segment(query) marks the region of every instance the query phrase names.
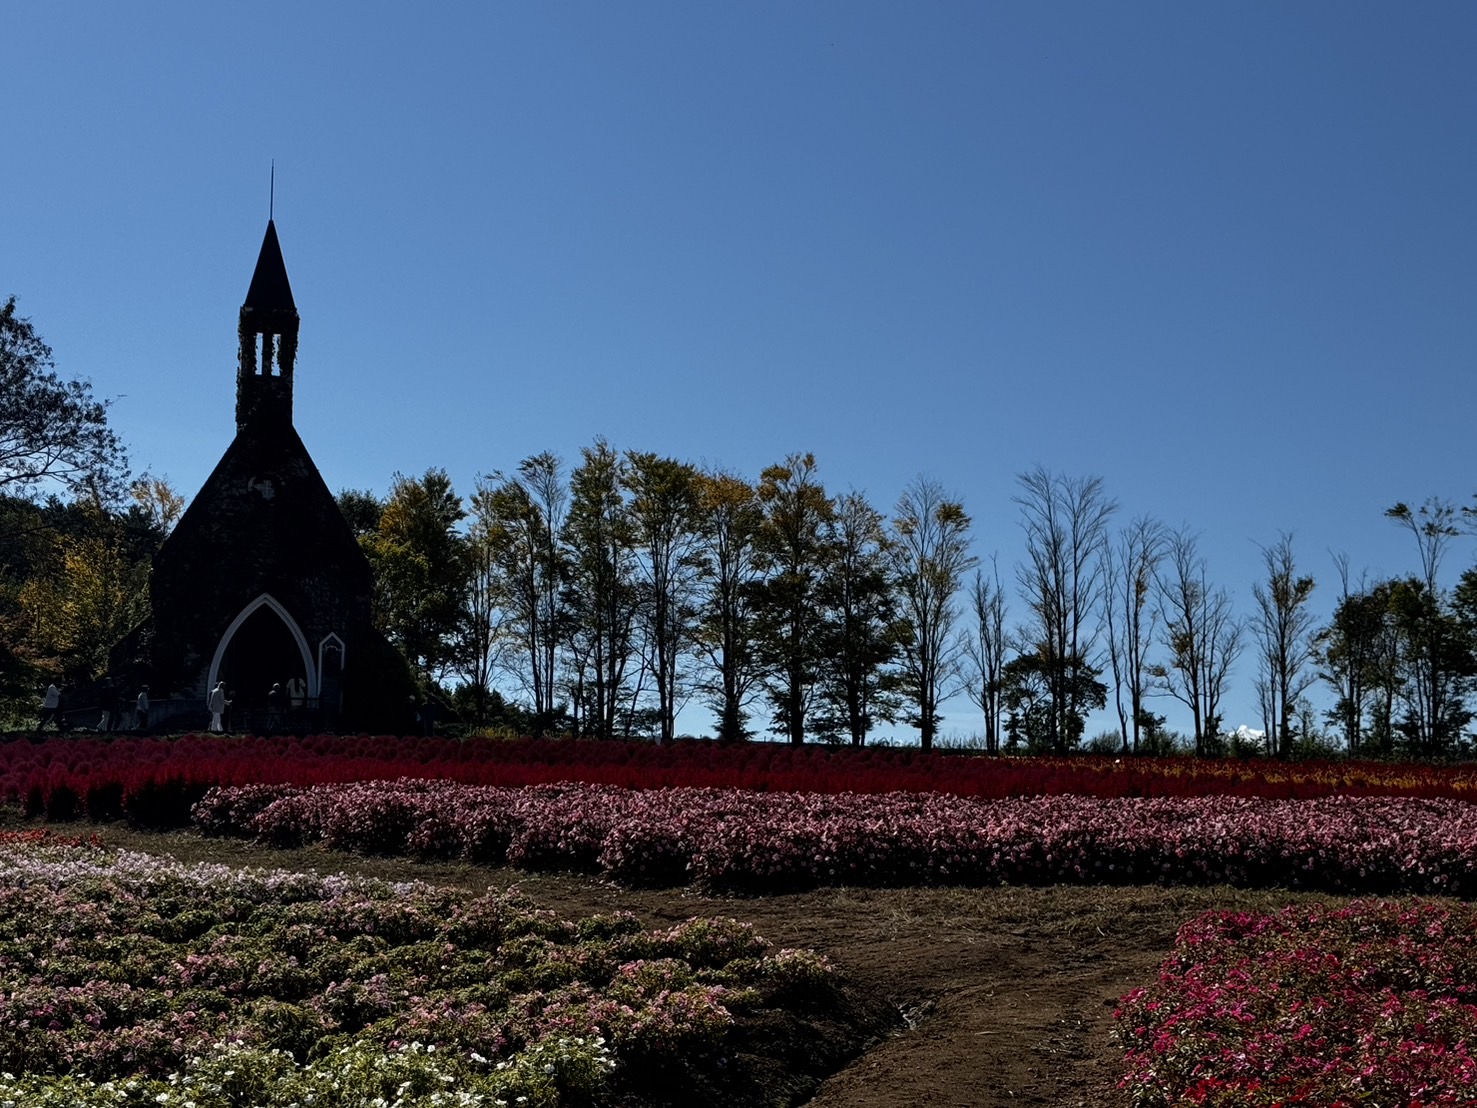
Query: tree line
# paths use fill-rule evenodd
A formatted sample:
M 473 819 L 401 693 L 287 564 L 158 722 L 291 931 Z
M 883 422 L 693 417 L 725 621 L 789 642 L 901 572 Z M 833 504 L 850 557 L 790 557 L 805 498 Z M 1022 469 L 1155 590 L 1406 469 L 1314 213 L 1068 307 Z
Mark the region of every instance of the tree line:
M 1225 729 L 1224 708 L 1237 667 L 1250 668 L 1270 755 L 1325 752 L 1442 757 L 1464 753 L 1477 677 L 1477 569 L 1447 591 L 1437 578 L 1452 539 L 1465 532 L 1472 514 L 1443 501 L 1393 506 L 1386 515 L 1414 537 L 1422 566 L 1419 576 L 1355 581 L 1345 558 L 1338 559 L 1340 593 L 1330 622 L 1320 626 L 1310 606 L 1315 580 L 1299 567 L 1290 533 L 1265 546 L 1250 614 L 1238 615 L 1228 590 L 1213 583 L 1193 532 L 1141 516 L 1123 522 L 1101 479 L 1034 469 L 1018 475 L 1014 500 L 1026 552 L 1007 587 L 996 558 L 982 567 L 971 550 L 969 514 L 936 480 L 918 476 L 885 515 L 857 491 L 827 492 L 813 454 L 794 454 L 751 479 L 650 453 L 616 450 L 603 439 L 584 449 L 572 469 L 551 452 L 528 457 L 513 471 L 479 478 L 465 506 L 443 470 L 396 480 L 387 498 L 347 491 L 339 499 L 376 569 L 380 624 L 428 681 L 448 687 L 466 715 L 481 724 L 521 703 L 527 730 L 673 738 L 679 711 L 695 701 L 707 706 L 719 738 L 751 737 L 758 721 L 787 740 L 862 743 L 885 722 L 911 724 L 926 749 L 937 739 L 944 701 L 965 695 L 976 705 L 986 751 L 1168 753 L 1181 744 L 1200 756 L 1236 752 L 1248 743 Z M 1184 737 L 1166 729 L 1165 701 L 1180 704 L 1192 725 Z M 1104 708 L 1118 726 L 1087 740 L 1086 722 Z M 1319 712 L 1310 700 L 1317 685 L 1327 688 L 1334 707 Z
M 602 438 L 584 449 L 572 468 L 550 452 L 527 457 L 514 471 L 479 477 L 465 505 L 442 469 L 414 478 L 397 476 L 387 497 L 347 490 L 338 500 L 376 570 L 375 618 L 425 680 L 456 689 L 456 701 L 479 723 L 506 706 L 505 689 L 527 708 L 531 730 L 592 736 L 645 735 L 672 740 L 680 711 L 695 701 L 708 706 L 719 738 L 750 738 L 761 708 L 769 729 L 797 744 L 814 738 L 862 745 L 880 723 L 906 720 L 931 747 L 942 718 L 940 705 L 958 691 L 964 652 L 955 597 L 976 560 L 969 551 L 969 519 L 960 502 L 927 476 L 912 481 L 887 516 L 856 490 L 834 495 L 825 490 L 814 455 L 797 453 L 765 469 L 756 481 L 648 452 L 618 451 Z
M 767 729 L 789 740 L 863 743 L 884 723 L 911 724 L 925 748 L 936 742 L 944 702 L 966 695 L 977 709 L 986 751 L 1167 753 L 1178 741 L 1203 756 L 1238 750 L 1239 737 L 1225 732 L 1224 707 L 1236 667 L 1250 670 L 1270 755 L 1338 747 L 1353 754 L 1447 757 L 1467 752 L 1477 684 L 1477 568 L 1446 589 L 1440 575 L 1454 539 L 1471 532 L 1474 512 L 1438 498 L 1385 513 L 1413 538 L 1419 571 L 1402 577 L 1358 578 L 1340 556 L 1333 616 L 1321 626 L 1310 606 L 1315 580 L 1299 566 L 1289 533 L 1266 545 L 1248 614 L 1211 577 L 1194 533 L 1142 515 L 1124 521 L 1100 478 L 1063 475 L 1040 466 L 1018 475 L 1014 499 L 1025 555 L 1010 571 L 974 557 L 966 508 L 931 477 L 915 477 L 886 514 L 858 491 L 828 492 L 813 454 L 793 454 L 751 478 L 647 452 L 619 451 L 600 438 L 571 465 L 547 451 L 477 480 L 465 501 L 442 469 L 395 479 L 387 495 L 345 490 L 338 502 L 375 570 L 375 619 L 426 683 L 473 725 L 501 724 L 536 733 L 674 738 L 684 708 L 705 705 L 718 738 L 739 739 Z M 23 712 L 46 679 L 83 683 L 102 675 L 111 646 L 147 615 L 149 563 L 185 502 L 163 479 L 129 476 L 126 453 L 86 382 L 62 380 L 44 343 L 10 298 L 0 313 L 0 699 Z M 1178 703 L 1191 720 L 1189 735 L 1173 736 L 1156 706 Z M 1104 709 L 1117 727 L 1088 739 L 1087 720 Z M 1315 687 L 1326 688 L 1332 707 L 1314 709 Z

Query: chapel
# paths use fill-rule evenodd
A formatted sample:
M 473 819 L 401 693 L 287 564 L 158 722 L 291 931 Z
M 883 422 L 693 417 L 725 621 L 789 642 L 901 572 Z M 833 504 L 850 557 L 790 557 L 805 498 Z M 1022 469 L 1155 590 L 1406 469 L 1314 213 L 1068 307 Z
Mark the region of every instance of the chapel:
M 232 697 L 233 727 L 253 730 L 270 723 L 286 729 L 389 728 L 400 723 L 415 689 L 407 666 L 371 622 L 372 574 L 366 557 L 293 425 L 293 389 L 300 321 L 274 223 L 270 219 L 239 317 L 234 439 L 155 557 L 150 587 L 152 618 L 120 645 L 113 669 L 128 673 L 131 683 L 149 682 L 154 700 L 171 705 L 180 725 L 197 729 L 203 722 L 182 718 L 201 713 L 208 692 L 221 680 Z M 170 727 L 168 707 L 155 726 Z M 283 691 L 269 700 L 274 684 Z

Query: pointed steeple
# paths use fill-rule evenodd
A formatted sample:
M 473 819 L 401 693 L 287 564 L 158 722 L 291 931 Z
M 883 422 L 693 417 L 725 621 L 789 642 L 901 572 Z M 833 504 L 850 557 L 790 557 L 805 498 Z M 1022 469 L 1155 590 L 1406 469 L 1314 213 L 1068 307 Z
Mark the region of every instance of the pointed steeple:
M 287 275 L 274 222 L 269 220 L 261 249 L 243 307 L 258 311 L 296 311 L 295 305 Z
M 298 337 L 299 320 L 273 220 L 269 220 L 261 250 L 239 318 L 239 351 L 237 408 L 236 415 L 238 431 L 270 431 L 291 426 L 292 380 Z

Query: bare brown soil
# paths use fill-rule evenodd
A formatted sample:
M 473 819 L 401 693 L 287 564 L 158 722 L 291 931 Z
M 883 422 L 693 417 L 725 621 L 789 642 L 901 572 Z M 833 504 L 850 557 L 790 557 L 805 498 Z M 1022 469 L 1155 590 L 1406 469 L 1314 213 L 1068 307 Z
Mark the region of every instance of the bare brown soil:
M 478 889 L 517 884 L 538 902 L 571 918 L 624 908 L 656 928 L 694 916 L 731 916 L 751 923 L 777 946 L 810 948 L 825 953 L 852 983 L 888 1001 L 899 1014 L 896 1029 L 822 1084 L 811 1108 L 993 1108 L 1006 1105 L 1045 1108 L 1128 1104 L 1116 1089 L 1121 1057 L 1111 1035 L 1116 998 L 1153 978 L 1182 921 L 1205 909 L 1270 909 L 1310 897 L 1286 891 L 1255 892 L 1226 888 L 1003 887 L 980 889 L 836 889 L 758 898 L 714 898 L 686 890 L 628 890 L 594 878 L 538 875 L 460 864 L 425 864 L 403 859 L 370 859 L 318 849 L 272 850 L 233 840 L 206 839 L 193 833 L 146 834 L 108 825 L 103 838 L 113 845 L 199 861 L 358 873 L 393 880 L 417 879 Z

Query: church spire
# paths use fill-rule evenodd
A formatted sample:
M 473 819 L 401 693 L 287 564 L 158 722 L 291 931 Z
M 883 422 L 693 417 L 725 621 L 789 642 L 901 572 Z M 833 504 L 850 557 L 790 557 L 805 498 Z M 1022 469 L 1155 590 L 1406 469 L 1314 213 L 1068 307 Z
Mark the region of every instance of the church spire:
M 269 219 L 264 240 L 239 318 L 240 351 L 238 369 L 237 430 L 291 426 L 292 377 L 297 345 L 299 320 L 273 220 Z

